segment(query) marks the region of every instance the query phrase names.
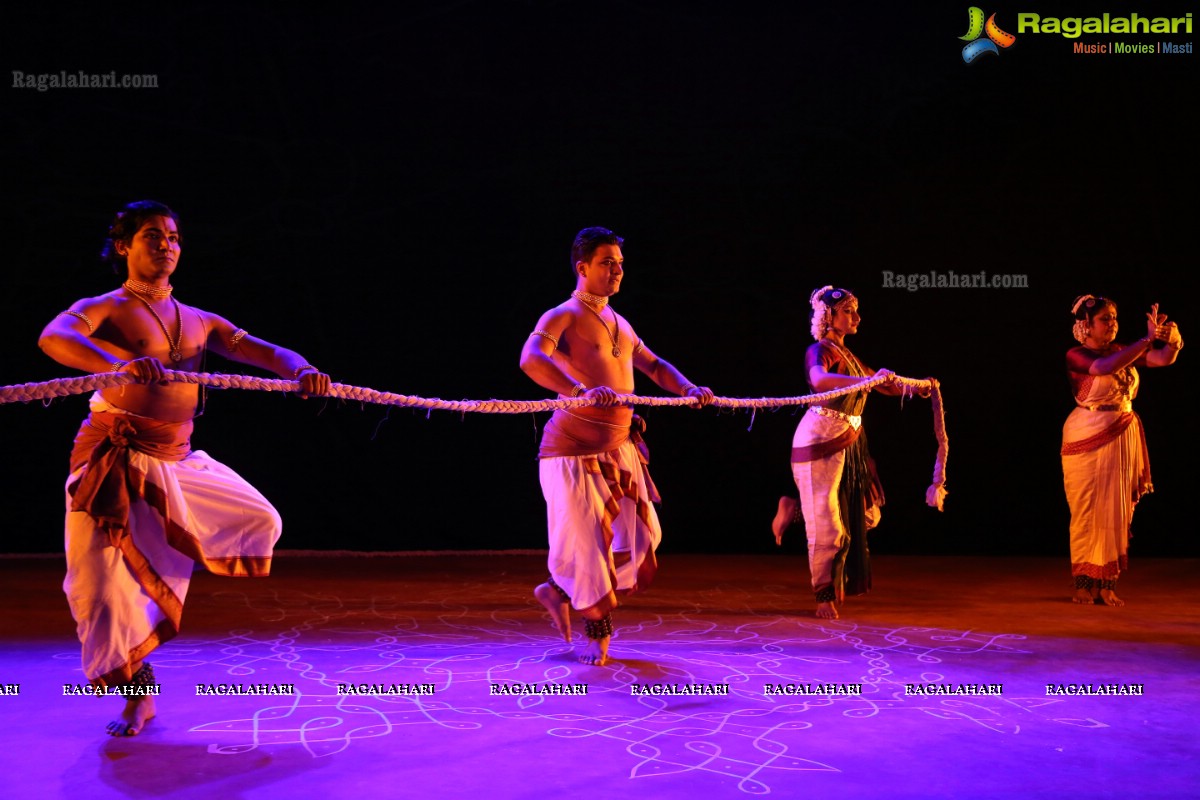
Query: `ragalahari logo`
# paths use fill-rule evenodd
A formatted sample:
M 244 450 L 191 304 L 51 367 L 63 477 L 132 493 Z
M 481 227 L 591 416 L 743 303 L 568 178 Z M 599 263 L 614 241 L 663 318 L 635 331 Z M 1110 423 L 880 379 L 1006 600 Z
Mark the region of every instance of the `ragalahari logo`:
M 983 10 L 978 7 L 971 6 L 968 11 L 968 33 L 958 38 L 969 43 L 963 48 L 962 55 L 964 62 L 969 64 L 982 54 L 986 53 L 999 54 L 999 48 L 1009 48 L 1015 41 L 1016 37 L 1000 29 L 995 22 L 995 13 L 988 17 L 985 23 Z M 987 39 L 979 38 L 986 32 Z

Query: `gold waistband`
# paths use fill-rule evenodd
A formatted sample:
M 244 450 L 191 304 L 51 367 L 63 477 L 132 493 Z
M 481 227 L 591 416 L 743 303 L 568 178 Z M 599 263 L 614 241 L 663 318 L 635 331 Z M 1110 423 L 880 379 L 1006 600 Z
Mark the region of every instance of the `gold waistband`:
M 1124 412 L 1132 412 L 1132 401 L 1125 401 L 1117 404 L 1097 404 L 1089 405 L 1076 403 L 1078 407 L 1089 411 Z
M 811 411 L 821 416 L 842 420 L 856 430 L 860 428 L 862 423 L 862 417 L 859 415 L 851 415 L 831 409 L 817 405 L 813 405 L 809 407 Z

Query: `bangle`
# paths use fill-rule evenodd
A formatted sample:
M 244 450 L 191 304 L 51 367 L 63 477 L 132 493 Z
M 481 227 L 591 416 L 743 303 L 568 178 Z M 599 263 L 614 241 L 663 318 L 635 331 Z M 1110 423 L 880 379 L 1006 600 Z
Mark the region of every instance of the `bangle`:
M 128 362 L 121 360 L 116 360 L 111 364 L 110 371 L 111 372 L 115 373 L 121 370 Z
M 696 384 L 692 383 L 687 383 L 681 388 L 680 393 L 681 396 L 686 396 L 690 390 L 697 388 Z
M 579 397 L 582 393 L 587 391 L 587 387 L 581 383 L 577 383 L 572 389 L 570 395 L 573 399 Z
M 310 364 L 304 364 L 294 370 L 293 377 L 294 379 L 298 379 L 303 371 L 311 369 L 312 370 L 319 372 L 318 368 Z

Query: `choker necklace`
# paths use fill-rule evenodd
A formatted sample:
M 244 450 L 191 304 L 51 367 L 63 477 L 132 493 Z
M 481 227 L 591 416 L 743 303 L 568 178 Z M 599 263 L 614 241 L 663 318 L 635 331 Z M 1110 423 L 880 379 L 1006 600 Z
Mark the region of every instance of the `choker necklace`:
M 127 279 L 122 286 L 135 293 L 147 295 L 155 299 L 160 299 L 168 297 L 172 294 L 173 287 L 169 285 L 165 287 L 161 287 L 132 279 Z
M 593 294 L 579 290 L 573 290 L 571 296 L 588 306 L 593 306 L 599 309 L 603 309 L 607 305 L 609 301 L 608 297 Z
M 592 298 L 601 302 L 601 308 L 608 304 L 608 297 L 601 297 L 577 290 L 572 292 L 572 296 L 578 300 L 600 320 L 612 343 L 611 352 L 614 358 L 619 358 L 622 352 L 619 345 L 619 319 L 616 313 L 612 308 L 614 319 L 614 326 L 611 332 L 601 313 L 587 301 Z
M 177 332 L 174 342 L 164 321 L 147 299 L 136 291 L 129 285 L 130 281 L 126 281 L 125 288 L 129 291 L 146 306 L 161 327 L 170 348 L 170 359 L 177 364 L 183 360 L 183 355 L 181 347 L 183 330 L 181 307 L 177 300 L 171 297 L 171 301 L 174 305 L 176 313 Z M 163 296 L 169 296 L 171 290 L 169 286 Z M 159 292 L 164 291 L 159 288 Z

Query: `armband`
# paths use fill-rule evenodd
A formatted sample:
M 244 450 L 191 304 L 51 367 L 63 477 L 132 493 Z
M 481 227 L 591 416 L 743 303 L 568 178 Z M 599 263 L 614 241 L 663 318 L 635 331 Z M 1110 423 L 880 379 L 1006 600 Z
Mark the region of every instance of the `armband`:
M 247 330 L 238 328 L 231 336 L 228 345 L 228 350 L 231 352 L 236 350 L 242 338 L 247 335 Z
M 88 327 L 90 333 L 94 333 L 95 329 L 94 325 L 90 319 L 83 313 L 71 310 L 66 310 L 59 313 L 59 316 L 64 315 L 69 315 L 77 318 L 83 321 Z
M 545 330 L 538 329 L 531 332 L 530 336 L 536 335 L 544 338 L 548 340 L 553 344 L 555 349 L 557 349 L 559 343 L 559 339 Z

